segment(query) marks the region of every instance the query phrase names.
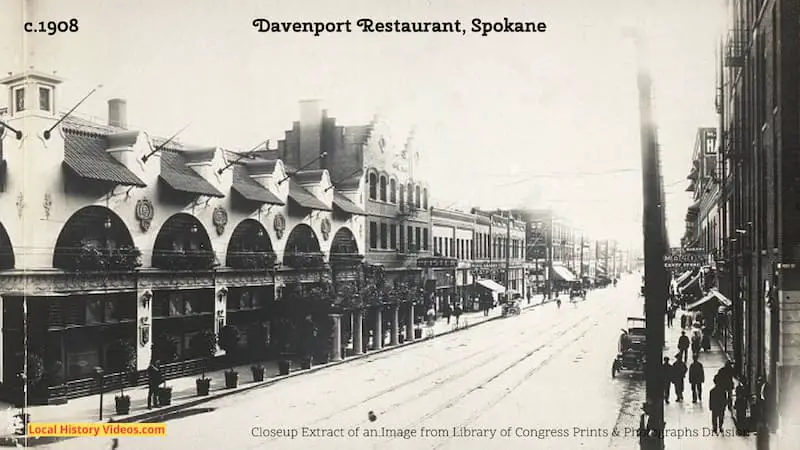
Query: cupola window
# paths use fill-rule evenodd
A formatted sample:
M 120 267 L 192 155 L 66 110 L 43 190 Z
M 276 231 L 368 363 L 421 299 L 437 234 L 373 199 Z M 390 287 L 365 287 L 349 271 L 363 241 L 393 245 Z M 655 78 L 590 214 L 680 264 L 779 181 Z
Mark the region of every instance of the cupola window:
M 25 110 L 25 89 L 21 87 L 14 90 L 14 98 L 15 112 L 21 112 Z
M 39 87 L 39 109 L 43 111 L 51 112 L 52 105 L 52 101 L 51 96 L 52 92 L 49 87 Z

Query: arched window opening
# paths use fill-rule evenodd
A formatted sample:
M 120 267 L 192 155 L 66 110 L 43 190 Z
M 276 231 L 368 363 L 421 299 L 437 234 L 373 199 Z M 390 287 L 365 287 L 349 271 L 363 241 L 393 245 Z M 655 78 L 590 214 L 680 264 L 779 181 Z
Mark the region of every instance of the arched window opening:
M 303 224 L 298 224 L 292 231 L 287 239 L 286 245 L 283 258 L 283 263 L 287 266 L 294 268 L 316 268 L 323 267 L 325 263 L 324 256 L 320 250 L 320 244 L 314 231 L 310 226 Z
M 226 259 L 226 264 L 230 267 L 238 269 L 271 269 L 274 267 L 275 257 L 270 239 L 262 224 L 255 220 L 251 219 L 247 219 L 242 222 L 234 229 L 228 248 Z
M 53 257 L 53 267 L 66 270 L 83 271 L 126 271 L 131 270 L 141 265 L 140 256 L 140 251 L 134 247 L 132 238 L 125 224 L 113 211 L 101 206 L 91 206 L 82 209 L 73 214 L 63 227 L 55 246 Z
M 160 229 L 154 245 L 152 267 L 168 270 L 208 270 L 218 264 L 209 237 L 201 223 L 194 217 L 188 214 L 180 213 L 169 218 Z
M 373 200 L 377 199 L 377 177 L 375 173 L 369 175 L 369 198 Z
M 397 201 L 397 189 L 396 182 L 393 178 L 390 181 L 390 194 L 389 199 L 391 203 L 395 204 Z
M 12 244 L 4 226 L 0 222 L 0 270 L 4 270 L 13 269 L 15 266 L 15 259 Z
M 404 184 L 400 183 L 399 186 L 399 196 L 398 194 L 400 207 L 403 208 L 406 202 L 405 193 L 405 188 Z
M 420 208 L 421 206 L 421 193 L 420 186 L 416 186 L 415 189 L 415 198 L 414 203 L 416 208 Z
M 423 196 L 422 200 L 423 208 L 427 210 L 429 206 L 428 201 L 428 191 L 426 187 L 424 190 L 423 188 Z
M 382 175 L 380 178 L 380 200 L 383 201 L 387 201 L 387 181 L 386 177 Z
M 412 207 L 414 204 L 414 192 L 413 185 L 412 183 L 408 183 L 407 188 L 407 202 L 409 207 Z

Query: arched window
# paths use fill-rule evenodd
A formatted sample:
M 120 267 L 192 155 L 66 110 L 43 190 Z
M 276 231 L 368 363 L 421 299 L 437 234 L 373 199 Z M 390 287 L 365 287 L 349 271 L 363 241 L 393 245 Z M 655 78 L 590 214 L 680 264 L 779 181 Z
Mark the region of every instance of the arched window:
M 380 179 L 380 200 L 382 201 L 386 201 L 387 199 L 387 180 L 385 176 L 381 174 Z
M 394 204 L 395 203 L 397 202 L 396 191 L 397 189 L 396 182 L 393 178 L 390 181 L 390 202 Z
M 416 207 L 419 208 L 421 207 L 421 197 L 420 186 L 416 186 L 415 189 L 414 194 L 415 192 L 414 198 L 415 198 L 414 202 Z
M 406 202 L 405 195 L 405 187 L 403 183 L 399 184 L 399 193 L 398 198 L 399 196 L 399 201 L 401 205 L 405 203 Z
M 369 198 L 373 200 L 377 199 L 377 178 L 376 174 L 373 173 L 369 175 Z
M 412 183 L 408 183 L 407 188 L 407 201 L 409 206 L 413 206 L 414 204 L 414 194 L 413 185 Z
M 423 191 L 422 203 L 424 209 L 428 209 L 428 193 L 427 188 L 424 188 Z

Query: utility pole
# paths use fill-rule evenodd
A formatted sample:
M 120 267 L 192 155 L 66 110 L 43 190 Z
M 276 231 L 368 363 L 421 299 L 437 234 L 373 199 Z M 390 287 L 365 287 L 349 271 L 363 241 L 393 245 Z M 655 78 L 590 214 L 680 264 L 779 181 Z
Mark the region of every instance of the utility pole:
M 581 234 L 580 249 L 580 258 L 579 277 L 582 284 L 583 282 L 583 273 L 584 251 L 584 236 L 582 232 Z
M 638 73 L 642 167 L 643 195 L 643 225 L 645 261 L 645 311 L 647 341 L 645 374 L 646 384 L 646 395 L 649 408 L 650 422 L 650 432 L 647 439 L 640 440 L 642 449 L 664 449 L 664 374 L 662 368 L 662 361 L 664 338 L 667 278 L 663 260 L 666 248 L 660 169 L 656 131 L 651 105 L 652 81 L 644 60 L 645 50 L 639 35 L 633 35 L 639 62 Z
M 545 264 L 546 268 L 545 277 L 545 288 L 548 300 L 552 300 L 552 287 L 553 265 L 553 218 L 552 213 L 550 215 L 546 238 L 546 245 Z

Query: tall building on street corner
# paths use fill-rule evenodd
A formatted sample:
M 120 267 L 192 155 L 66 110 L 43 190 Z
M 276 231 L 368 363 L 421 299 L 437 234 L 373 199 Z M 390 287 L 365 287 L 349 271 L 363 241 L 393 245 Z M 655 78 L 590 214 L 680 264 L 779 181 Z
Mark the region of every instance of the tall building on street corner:
M 797 200 L 800 189 L 800 155 L 796 150 L 800 145 L 800 135 L 796 132 L 800 108 L 798 85 L 800 81 L 800 42 L 796 38 L 800 30 L 800 0 L 733 0 L 727 3 L 727 29 L 720 42 L 718 81 L 716 103 L 719 120 L 716 168 L 710 168 L 711 154 L 696 159 L 697 170 L 690 175 L 696 201 L 688 211 L 687 232 L 683 244 L 706 250 L 718 276 L 719 289 L 731 304 L 732 353 L 737 371 L 753 399 L 748 414 L 753 416 L 757 424 L 767 423 L 773 430 L 777 428 L 781 447 L 790 447 L 800 440 L 800 374 L 800 323 L 797 319 L 800 302 L 800 213 Z M 755 414 L 764 405 L 767 415 Z
M 494 297 L 501 293 L 511 297 L 519 296 L 526 297 L 527 292 L 524 272 L 526 228 L 524 220 L 520 216 L 509 210 L 501 210 L 489 211 L 476 208 L 472 208 L 472 212 L 476 217 L 476 222 L 484 223 L 488 220 L 488 233 L 480 235 L 475 242 L 476 247 L 482 245 L 486 251 L 480 262 L 476 261 L 473 265 L 473 275 L 478 286 L 493 292 Z
M 550 297 L 556 292 L 565 290 L 569 284 L 578 281 L 580 274 L 581 258 L 581 237 L 571 225 L 564 219 L 551 210 L 532 210 L 516 210 L 525 223 L 526 235 L 526 264 L 529 268 L 528 279 L 532 288 L 531 294 L 541 292 Z

